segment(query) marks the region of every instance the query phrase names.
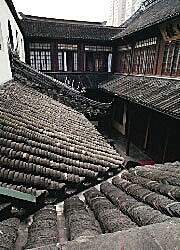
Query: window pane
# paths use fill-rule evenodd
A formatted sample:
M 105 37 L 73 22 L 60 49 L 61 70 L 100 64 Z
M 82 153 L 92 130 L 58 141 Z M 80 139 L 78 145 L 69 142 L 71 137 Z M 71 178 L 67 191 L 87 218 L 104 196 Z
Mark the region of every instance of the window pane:
M 101 46 L 97 45 L 99 46 L 91 45 L 85 45 L 85 51 L 93 51 L 91 52 L 95 51 L 93 52 L 97 51 L 101 52 L 99 51 L 106 52 L 111 52 L 112 51 L 112 47 L 107 46 L 103 46 L 99 45 Z
M 178 56 L 178 51 L 176 50 L 175 43 L 171 43 L 173 44 L 166 44 L 164 53 L 162 69 L 162 74 L 165 73 L 170 75 L 172 70 L 172 67 L 176 68 L 176 63 L 177 63 L 174 57 Z
M 41 51 L 41 70 L 46 70 L 46 63 L 45 52 L 43 51 Z
M 35 66 L 35 56 L 34 51 L 30 51 L 30 64 L 33 68 L 37 68 Z
M 77 52 L 74 52 L 74 71 L 77 71 Z
M 172 67 L 172 74 L 176 74 L 178 69 L 180 66 L 180 44 L 179 42 L 176 46 L 174 53 L 174 55 Z
M 58 52 L 58 67 L 59 71 L 63 71 L 63 56 L 62 52 Z
M 77 50 L 77 45 L 75 44 L 58 44 L 58 50 Z
M 32 65 L 35 69 L 40 70 L 46 71 L 47 70 L 51 70 L 51 54 L 50 50 L 51 46 L 49 43 L 31 43 L 29 44 L 30 52 L 30 59 L 31 67 Z
M 50 52 L 46 52 L 46 60 L 47 66 L 47 70 L 51 70 L 51 56 Z

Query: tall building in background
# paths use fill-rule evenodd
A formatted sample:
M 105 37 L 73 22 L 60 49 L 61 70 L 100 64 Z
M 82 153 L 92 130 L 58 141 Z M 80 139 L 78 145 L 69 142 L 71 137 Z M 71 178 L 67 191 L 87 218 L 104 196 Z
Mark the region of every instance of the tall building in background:
M 118 26 L 122 23 L 124 22 L 125 18 L 126 2 L 126 0 L 111 0 L 110 4 L 109 13 L 109 19 L 107 23 L 107 25 L 114 26 Z
M 143 1 L 141 0 L 126 0 L 126 7 L 125 20 L 126 20 L 132 16 L 135 12 L 136 11 L 137 11 Z
M 120 25 L 133 15 L 135 11 L 137 11 L 143 1 L 144 0 L 111 0 L 110 4 L 109 13 L 109 19 L 107 23 L 107 25 L 114 26 L 118 26 Z

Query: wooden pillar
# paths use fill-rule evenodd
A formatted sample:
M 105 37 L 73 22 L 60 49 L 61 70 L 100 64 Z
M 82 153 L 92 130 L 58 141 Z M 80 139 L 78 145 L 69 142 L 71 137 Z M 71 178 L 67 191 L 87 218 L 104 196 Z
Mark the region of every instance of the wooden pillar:
M 158 75 L 161 75 L 163 61 L 165 46 L 165 41 L 163 39 L 162 37 L 159 42 L 160 43 L 158 53 L 157 57 L 158 56 L 156 68 L 156 72 L 154 72 Z
M 79 44 L 78 45 L 77 59 L 78 63 L 77 70 L 80 72 L 84 72 L 85 70 L 84 71 L 85 67 L 85 54 L 84 45 L 85 44 L 81 43 Z
M 25 62 L 30 65 L 30 48 L 29 47 L 30 41 L 26 41 L 25 39 L 24 43 L 25 51 Z
M 112 131 L 114 118 L 116 110 L 116 99 L 117 98 L 113 97 L 112 104 L 112 109 L 111 114 L 109 118 L 109 122 L 108 120 L 110 129 L 109 131 L 111 136 Z
M 135 48 L 135 44 L 134 42 L 131 46 L 131 56 L 130 69 L 128 73 L 129 74 L 133 74 L 133 66 L 134 58 Z
M 116 97 L 113 97 L 112 104 L 112 117 L 111 115 L 112 118 L 112 122 L 114 120 L 116 109 Z
M 117 46 L 113 46 L 112 49 L 112 70 L 113 74 L 114 72 L 118 72 L 117 71 L 116 65 L 120 65 L 118 63 L 118 59 Z
M 144 148 L 143 146 L 144 150 L 147 148 L 148 137 L 149 135 L 150 124 L 152 116 L 152 113 L 150 109 L 148 117 L 148 121 L 146 131 L 144 143 Z
M 159 54 L 161 47 L 161 37 L 158 37 L 157 40 L 156 49 L 154 61 L 153 74 L 154 75 L 158 74 L 157 73 L 158 62 L 159 58 Z
M 129 156 L 130 146 L 131 139 L 132 127 L 133 117 L 133 113 L 131 108 L 129 104 L 128 105 L 128 134 L 126 148 L 126 155 Z
M 164 147 L 164 150 L 162 162 L 163 164 L 167 159 L 166 160 L 167 157 L 168 147 L 169 141 L 170 135 L 171 137 L 172 129 L 173 129 L 172 126 L 171 122 L 168 120 L 166 123 L 166 139 Z
M 56 42 L 52 42 L 51 45 L 51 54 L 52 68 L 51 70 L 54 72 L 58 72 L 58 53 L 57 44 Z

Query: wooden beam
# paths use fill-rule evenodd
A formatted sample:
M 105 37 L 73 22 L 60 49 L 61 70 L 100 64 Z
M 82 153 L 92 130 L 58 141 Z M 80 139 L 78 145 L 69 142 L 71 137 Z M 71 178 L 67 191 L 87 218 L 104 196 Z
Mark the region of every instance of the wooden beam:
M 128 134 L 126 148 L 126 155 L 129 156 L 130 146 L 131 139 L 132 125 L 132 121 L 133 117 L 132 112 L 129 105 L 128 106 L 128 118 L 129 116 L 128 123 Z
M 150 125 L 152 114 L 151 110 L 150 112 L 149 110 L 148 122 L 146 131 L 144 143 L 144 147 L 142 148 L 146 149 L 147 147 L 148 138 L 149 134 Z
M 78 43 L 77 59 L 78 57 L 77 61 L 78 59 L 78 64 L 77 68 L 79 72 L 84 72 L 85 66 L 85 55 L 84 44 L 80 43 L 79 45 Z
M 163 164 L 167 159 L 166 160 L 167 155 L 167 151 L 169 142 L 169 137 L 170 139 L 172 129 L 173 129 L 170 121 L 167 121 L 166 124 L 166 139 L 164 147 L 164 151 L 162 161 Z
M 58 72 L 58 51 L 57 46 L 59 45 L 55 42 L 51 42 L 51 54 L 52 68 L 51 70 L 54 72 Z
M 154 72 L 158 75 L 161 75 L 162 69 L 163 60 L 165 48 L 165 40 L 164 42 L 163 37 L 160 42 L 160 49 L 159 47 L 157 58 L 158 56 L 156 68 L 156 72 Z
M 157 71 L 158 64 L 159 58 L 160 53 L 159 55 L 161 44 L 161 39 L 163 38 L 159 37 L 158 36 L 157 41 L 156 48 L 154 62 L 153 71 L 153 75 L 156 75 Z

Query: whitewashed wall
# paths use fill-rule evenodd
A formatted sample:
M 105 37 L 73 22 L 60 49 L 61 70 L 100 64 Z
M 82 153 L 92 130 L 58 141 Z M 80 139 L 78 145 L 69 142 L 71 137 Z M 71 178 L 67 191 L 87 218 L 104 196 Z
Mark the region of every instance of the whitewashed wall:
M 21 32 L 10 10 L 7 5 L 5 0 L 0 0 L 0 85 L 3 83 L 12 79 L 12 75 L 10 67 L 9 57 L 8 50 L 8 42 L 9 34 L 8 23 L 8 19 L 10 22 L 12 31 L 14 47 L 16 50 L 16 47 L 21 60 L 25 62 L 24 44 L 24 40 Z

